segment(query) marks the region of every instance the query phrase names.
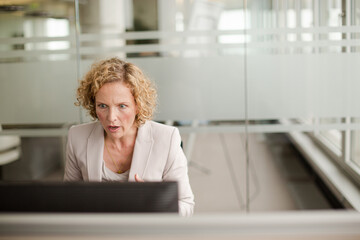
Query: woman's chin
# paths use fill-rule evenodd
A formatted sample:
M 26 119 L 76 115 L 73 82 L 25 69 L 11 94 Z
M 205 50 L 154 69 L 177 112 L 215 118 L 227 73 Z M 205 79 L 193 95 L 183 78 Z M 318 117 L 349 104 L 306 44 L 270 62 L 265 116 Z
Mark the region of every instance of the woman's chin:
M 109 129 L 106 131 L 109 137 L 110 136 L 113 138 L 121 138 L 123 135 L 123 131 L 120 129 L 119 129 L 116 131 L 110 131 Z

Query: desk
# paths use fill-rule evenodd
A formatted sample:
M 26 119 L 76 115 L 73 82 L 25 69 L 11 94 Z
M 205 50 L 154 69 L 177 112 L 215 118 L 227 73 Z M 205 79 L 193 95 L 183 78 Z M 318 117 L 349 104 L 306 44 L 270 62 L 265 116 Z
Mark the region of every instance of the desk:
M 68 214 L 0 214 L 0 239 L 54 239 L 58 240 L 63 239 L 152 239 L 205 239 L 209 240 L 242 239 L 260 240 L 265 239 L 304 239 L 308 240 L 317 239 L 360 239 L 360 213 L 352 211 L 311 211 L 306 212 L 261 213 L 243 214 L 201 214 L 188 218 L 184 218 L 171 214 Z

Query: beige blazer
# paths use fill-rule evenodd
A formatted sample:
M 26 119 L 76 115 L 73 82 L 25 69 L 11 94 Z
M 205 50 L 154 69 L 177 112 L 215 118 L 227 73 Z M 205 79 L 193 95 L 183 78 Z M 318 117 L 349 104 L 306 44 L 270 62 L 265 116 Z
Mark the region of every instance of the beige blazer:
M 139 127 L 135 144 L 131 166 L 129 174 L 129 181 L 135 181 L 134 177 L 136 173 L 145 181 L 177 181 L 179 188 L 179 213 L 183 216 L 189 216 L 193 214 L 194 202 L 194 197 L 189 182 L 187 164 L 187 160 L 180 145 L 181 139 L 178 129 L 174 127 L 161 124 L 152 121 L 148 121 L 140 127 Z M 101 181 L 102 177 L 103 150 L 104 148 L 104 130 L 100 122 L 92 122 L 71 127 L 69 131 L 68 136 L 64 181 Z

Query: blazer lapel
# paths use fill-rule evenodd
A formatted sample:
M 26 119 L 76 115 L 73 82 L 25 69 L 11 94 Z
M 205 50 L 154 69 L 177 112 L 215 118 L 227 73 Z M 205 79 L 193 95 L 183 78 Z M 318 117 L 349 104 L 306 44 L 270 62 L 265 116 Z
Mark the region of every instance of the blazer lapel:
M 136 139 L 131 166 L 129 174 L 129 181 L 135 181 L 135 174 L 139 174 L 139 177 L 143 178 L 148 163 L 149 157 L 150 157 L 153 144 L 153 139 L 151 129 L 151 125 L 148 121 L 146 123 L 139 127 Z
M 102 173 L 103 150 L 104 148 L 104 131 L 100 123 L 98 122 L 93 129 L 88 139 L 87 150 L 87 160 L 88 180 L 91 181 L 101 181 Z

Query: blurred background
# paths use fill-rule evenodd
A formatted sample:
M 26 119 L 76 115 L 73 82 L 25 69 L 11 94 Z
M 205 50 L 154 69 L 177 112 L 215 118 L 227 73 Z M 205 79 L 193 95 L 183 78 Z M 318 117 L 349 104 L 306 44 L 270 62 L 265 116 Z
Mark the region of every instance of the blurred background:
M 159 104 L 155 120 L 178 127 L 182 136 L 184 151 L 188 159 L 189 175 L 196 202 L 195 213 L 214 212 L 249 212 L 336 209 L 360 209 L 360 93 L 360 0 L 116 0 L 0 0 L 0 181 L 62 181 L 67 131 L 71 125 L 92 121 L 84 110 L 74 106 L 77 84 L 93 62 L 104 58 L 116 56 L 138 65 L 157 86 L 159 95 Z

